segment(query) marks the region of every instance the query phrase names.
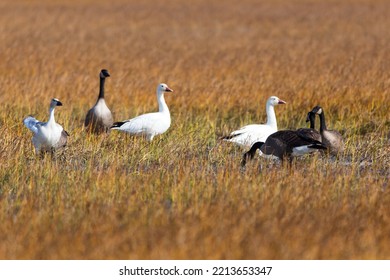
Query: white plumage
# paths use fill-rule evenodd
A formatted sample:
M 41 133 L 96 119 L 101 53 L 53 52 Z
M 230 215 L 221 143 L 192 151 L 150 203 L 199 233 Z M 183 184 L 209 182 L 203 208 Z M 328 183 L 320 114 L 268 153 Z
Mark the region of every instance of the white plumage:
M 286 102 L 282 100 L 275 96 L 272 96 L 268 98 L 266 105 L 267 123 L 265 124 L 251 124 L 243 127 L 237 130 L 232 132 L 229 136 L 221 137 L 225 140 L 245 147 L 251 147 L 254 143 L 259 142 L 265 142 L 268 136 L 277 131 L 277 122 L 274 107 L 279 104 L 286 104 Z
M 34 133 L 32 140 L 36 151 L 36 153 L 45 152 L 52 152 L 56 149 L 65 146 L 67 142 L 67 137 L 69 134 L 64 130 L 62 126 L 56 123 L 54 115 L 55 107 L 58 106 L 62 106 L 62 103 L 57 99 L 55 98 L 51 100 L 49 114 L 49 120 L 46 122 L 41 122 L 37 120 L 31 116 L 26 117 L 23 121 L 24 125 Z
M 161 134 L 165 132 L 169 129 L 171 122 L 170 113 L 167 105 L 164 98 L 164 92 L 174 92 L 165 84 L 163 83 L 158 85 L 157 90 L 157 99 L 159 107 L 159 111 L 157 112 L 145 114 L 139 116 L 125 121 L 119 122 L 114 123 L 111 129 L 120 130 L 130 134 L 137 135 L 144 135 L 150 142 L 157 135 Z

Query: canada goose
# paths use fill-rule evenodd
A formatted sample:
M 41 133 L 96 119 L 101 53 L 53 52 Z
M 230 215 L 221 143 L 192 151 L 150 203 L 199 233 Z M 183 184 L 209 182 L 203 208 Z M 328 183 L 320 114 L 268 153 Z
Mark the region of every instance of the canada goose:
M 169 110 L 164 98 L 164 92 L 174 92 L 166 84 L 162 83 L 157 86 L 156 92 L 159 108 L 159 112 L 150 113 L 141 115 L 131 119 L 120 122 L 115 122 L 111 128 L 112 129 L 120 130 L 126 132 L 130 134 L 139 135 L 144 135 L 150 142 L 157 135 L 161 134 L 167 131 L 171 123 L 171 119 Z
M 310 111 L 307 115 L 307 117 L 306 122 L 310 122 L 310 128 L 301 128 L 297 130 L 297 132 L 301 137 L 306 138 L 313 139 L 317 141 L 321 142 L 321 135 L 318 131 L 314 129 L 315 125 L 315 114 L 311 112 Z M 259 149 L 259 155 L 266 158 L 279 158 L 271 154 L 270 155 L 264 154 L 261 151 L 261 149 Z
M 275 114 L 274 107 L 279 104 L 286 104 L 286 102 L 282 100 L 275 96 L 270 96 L 266 102 L 267 124 L 253 124 L 247 125 L 231 133 L 227 136 L 222 137 L 221 139 L 231 142 L 235 143 L 241 146 L 252 146 L 256 142 L 265 142 L 268 136 L 277 131 L 277 122 Z
M 112 114 L 105 102 L 104 95 L 105 91 L 104 89 L 105 79 L 111 76 L 106 69 L 102 69 L 100 73 L 100 88 L 98 98 L 96 103 L 88 112 L 86 116 L 85 122 L 85 126 L 88 132 L 99 134 L 105 132 L 109 132 L 110 127 L 113 125 L 113 119 Z
M 293 157 L 303 155 L 315 151 L 319 149 L 326 149 L 326 147 L 320 142 L 311 138 L 306 135 L 299 132 L 300 131 L 286 130 L 281 130 L 270 135 L 265 142 L 257 142 L 253 144 L 249 151 L 244 154 L 242 161 L 242 166 L 246 166 L 245 165 L 248 159 L 252 159 L 258 148 L 265 155 L 279 158 L 281 160 L 288 158 L 291 164 Z
M 50 102 L 49 119 L 47 122 L 40 122 L 31 116 L 26 117 L 23 122 L 27 128 L 31 130 L 34 134 L 32 141 L 35 147 L 36 153 L 47 152 L 53 152 L 57 149 L 66 146 L 67 142 L 67 138 L 69 135 L 63 128 L 62 126 L 56 123 L 54 115 L 55 107 L 58 106 L 62 106 L 62 103 L 58 99 L 54 98 Z
M 326 125 L 325 118 L 324 110 L 319 106 L 317 106 L 313 108 L 311 112 L 315 114 L 319 115 L 320 121 L 320 133 L 322 137 L 322 143 L 327 147 L 330 154 L 332 155 L 336 155 L 344 151 L 344 143 L 343 138 L 339 132 L 332 130 L 328 130 Z

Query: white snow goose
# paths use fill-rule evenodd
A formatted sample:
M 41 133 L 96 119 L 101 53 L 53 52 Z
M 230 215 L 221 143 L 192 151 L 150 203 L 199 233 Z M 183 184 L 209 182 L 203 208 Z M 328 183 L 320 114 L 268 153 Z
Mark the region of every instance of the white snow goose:
M 282 100 L 275 96 L 272 96 L 268 98 L 266 105 L 267 123 L 265 124 L 253 124 L 247 125 L 231 133 L 227 136 L 222 137 L 221 139 L 231 142 L 235 143 L 241 146 L 250 147 L 256 142 L 265 142 L 268 136 L 277 131 L 277 122 L 274 107 L 279 104 L 286 104 L 286 102 Z
M 157 135 L 161 134 L 165 132 L 169 129 L 171 123 L 171 119 L 169 110 L 164 98 L 164 92 L 174 92 L 166 84 L 162 83 L 157 86 L 157 98 L 159 109 L 160 111 L 141 115 L 131 119 L 120 122 L 115 122 L 111 128 L 112 129 L 120 130 L 130 134 L 137 135 L 142 135 L 146 137 L 150 142 Z
M 46 122 L 41 122 L 37 120 L 31 116 L 26 117 L 23 122 L 27 128 L 31 130 L 34 134 L 32 140 L 37 154 L 45 152 L 49 152 L 53 153 L 57 149 L 66 146 L 67 142 L 67 138 L 69 135 L 63 128 L 60 124 L 56 123 L 54 115 L 55 107 L 58 106 L 62 106 L 62 103 L 58 99 L 54 98 L 50 102 L 49 116 L 49 120 Z
M 340 133 L 334 130 L 328 130 L 326 124 L 325 120 L 325 116 L 323 108 L 319 106 L 317 106 L 312 109 L 311 113 L 313 113 L 319 115 L 320 121 L 320 133 L 322 137 L 322 143 L 327 147 L 330 154 L 333 155 L 338 155 L 338 154 L 343 152 L 344 148 L 344 142 L 343 138 Z
M 287 158 L 291 164 L 293 157 L 302 155 L 313 152 L 317 150 L 321 150 L 328 149 L 322 143 L 318 141 L 311 138 L 304 134 L 302 134 L 298 131 L 290 130 L 281 130 L 270 135 L 265 142 L 257 142 L 253 144 L 249 151 L 244 154 L 241 164 L 245 166 L 248 159 L 252 159 L 256 153 L 257 149 L 260 149 L 261 153 L 267 156 L 271 157 L 275 157 L 283 161 Z
M 106 69 L 102 69 L 100 73 L 100 86 L 98 98 L 96 103 L 88 112 L 86 116 L 85 122 L 85 126 L 88 132 L 92 132 L 93 133 L 98 134 L 106 132 L 106 133 L 110 131 L 109 129 L 113 124 L 113 119 L 112 114 L 105 102 L 104 96 L 105 92 L 104 86 L 106 78 L 111 76 Z

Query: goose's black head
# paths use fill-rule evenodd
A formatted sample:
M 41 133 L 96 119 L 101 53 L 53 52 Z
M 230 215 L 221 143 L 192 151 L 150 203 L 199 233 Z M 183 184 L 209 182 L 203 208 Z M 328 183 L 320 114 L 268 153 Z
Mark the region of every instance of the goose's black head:
M 100 73 L 100 78 L 103 78 L 110 77 L 110 75 L 108 71 L 109 70 L 103 69 L 102 69 Z
M 306 120 L 306 122 L 308 122 L 312 120 L 314 120 L 315 116 L 315 113 L 311 111 L 309 112 L 308 112 Z
M 322 114 L 323 110 L 322 107 L 318 106 L 316 106 L 312 109 L 311 113 L 318 114 L 318 115 Z
M 53 98 L 51 101 L 50 107 L 61 106 L 62 106 L 62 104 L 57 98 Z
M 254 143 L 248 152 L 244 153 L 241 163 L 241 166 L 244 167 L 246 165 L 247 161 L 253 159 L 254 155 L 255 156 L 257 149 L 259 149 L 266 143 L 262 142 L 258 142 Z

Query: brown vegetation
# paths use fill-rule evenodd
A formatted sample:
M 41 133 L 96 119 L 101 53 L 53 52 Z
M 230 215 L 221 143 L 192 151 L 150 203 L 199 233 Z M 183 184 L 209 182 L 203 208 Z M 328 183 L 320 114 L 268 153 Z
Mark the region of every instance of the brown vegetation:
M 390 52 L 389 47 L 390 5 L 388 1 L 319 1 L 314 0 L 166 1 L 43 1 L 0 2 L 0 258 L 5 259 L 379 259 L 390 259 L 390 112 Z M 265 100 L 271 95 L 278 96 L 289 103 L 276 109 L 279 129 L 303 127 L 307 111 L 319 103 L 325 110 L 329 128 L 339 130 L 346 139 L 346 153 L 338 160 L 314 156 L 297 160 L 291 169 L 259 159 L 252 162 L 244 172 L 240 169 L 242 150 L 227 143 L 218 143 L 218 137 L 248 123 L 265 121 Z M 107 137 L 88 136 L 83 129 L 84 116 L 95 101 L 98 91 L 98 75 L 101 68 L 108 69 L 112 77 L 106 82 L 106 101 L 116 120 L 122 120 L 140 113 L 156 110 L 155 87 L 160 82 L 167 82 L 175 92 L 165 97 L 172 114 L 172 125 L 169 131 L 150 143 L 114 131 Z M 46 120 L 49 101 L 53 97 L 59 98 L 65 105 L 56 111 L 56 119 L 71 134 L 68 147 L 52 160 L 48 156 L 42 160 L 34 155 L 30 131 L 21 124 L 24 117 L 33 113 L 39 120 Z

